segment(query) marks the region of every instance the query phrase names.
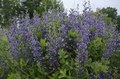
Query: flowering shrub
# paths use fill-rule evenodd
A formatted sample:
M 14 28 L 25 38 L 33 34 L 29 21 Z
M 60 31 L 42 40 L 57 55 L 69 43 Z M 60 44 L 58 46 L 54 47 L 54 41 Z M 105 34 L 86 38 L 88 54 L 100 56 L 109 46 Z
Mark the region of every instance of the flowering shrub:
M 60 12 L 58 13 L 54 12 L 50 12 L 44 13 L 43 17 L 39 18 L 36 14 L 33 19 L 31 19 L 27 16 L 19 19 L 19 24 L 17 20 L 15 22 L 11 24 L 10 28 L 6 33 L 7 39 L 9 44 L 11 56 L 12 56 L 11 65 L 10 69 L 11 71 L 8 76 L 8 79 L 18 78 L 22 79 L 26 78 L 35 79 L 33 78 L 42 79 L 98 79 L 111 79 L 113 75 L 113 71 L 112 73 L 110 67 L 110 60 L 109 60 L 113 54 L 115 45 L 114 45 L 116 42 L 112 40 L 116 40 L 118 38 L 113 38 L 114 36 L 111 32 L 115 30 L 113 29 L 106 24 L 102 16 L 98 14 L 94 14 L 89 8 L 84 8 L 82 15 L 77 12 L 73 10 L 71 10 L 69 15 L 68 15 L 64 12 Z

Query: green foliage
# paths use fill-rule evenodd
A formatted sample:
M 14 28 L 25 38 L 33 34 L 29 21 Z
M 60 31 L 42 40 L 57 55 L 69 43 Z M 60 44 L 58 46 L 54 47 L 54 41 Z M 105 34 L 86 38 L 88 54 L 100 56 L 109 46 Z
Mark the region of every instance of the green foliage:
M 105 46 L 105 42 L 102 38 L 96 37 L 96 39 L 90 42 L 92 43 L 89 44 L 88 51 L 89 49 L 88 57 L 92 59 L 92 61 L 96 61 L 101 60 L 102 54 L 105 53 L 104 50 Z
M 8 25 L 12 22 L 18 17 L 23 16 L 27 14 L 29 14 L 30 18 L 33 18 L 34 11 L 35 12 L 39 14 L 39 16 L 42 16 L 45 11 L 48 11 L 54 9 L 57 11 L 59 11 L 64 10 L 62 2 L 59 0 L 1 0 L 0 3 L 1 4 L 0 7 L 0 25 L 4 28 L 8 27 Z
M 45 51 L 47 45 L 46 40 L 47 39 L 40 39 L 40 44 L 43 51 Z
M 6 74 L 9 72 L 10 68 L 10 60 L 11 58 L 9 50 L 8 52 L 9 47 L 8 43 L 4 34 L 2 35 L 0 35 L 1 39 L 0 37 L 0 77 L 6 78 L 8 76 Z M 2 72 L 5 71 L 7 72 Z
M 38 63 L 37 62 L 31 65 L 30 66 L 28 62 L 30 62 L 23 59 L 20 59 L 20 62 L 14 61 L 12 64 L 14 65 L 11 65 L 12 71 L 13 72 L 8 75 L 8 79 L 48 79 L 47 75 L 49 74 L 47 73 L 46 72 L 46 71 L 44 67 L 43 67 Z
M 103 65 L 102 63 L 98 62 L 93 62 L 92 64 L 91 62 L 91 67 L 93 71 L 93 73 L 94 73 L 96 78 L 98 78 L 99 74 L 102 73 L 107 73 L 107 69 L 108 71 L 109 66 Z
M 78 31 L 69 31 L 68 36 L 73 38 L 77 38 L 78 34 Z
M 63 5 L 60 0 L 41 0 L 40 5 L 39 6 L 35 8 L 35 10 L 40 16 L 44 13 L 42 12 L 48 11 L 52 9 L 56 9 L 56 11 L 59 11 L 64 9 L 63 6 Z M 34 5 L 36 5 L 35 3 Z M 42 3 L 42 4 L 41 5 L 41 3 Z
M 21 79 L 21 77 L 19 73 L 15 73 L 14 75 L 13 73 L 8 75 L 8 79 Z
M 120 58 L 120 52 L 116 52 L 112 53 L 115 55 L 112 57 L 111 56 L 110 62 L 112 63 L 110 63 L 114 70 L 113 71 L 117 70 L 115 71 L 118 73 L 120 73 L 120 60 L 119 62 Z
M 106 15 L 105 19 L 108 25 L 114 26 L 110 24 L 113 23 L 117 26 L 116 27 L 117 31 L 120 31 L 120 15 L 117 15 L 117 9 L 116 8 L 108 7 L 107 8 L 103 8 L 98 10 L 98 12 L 102 13 L 102 14 Z
M 1 0 L 0 3 L 1 4 L 0 9 L 0 25 L 6 27 L 7 27 L 7 24 L 9 24 L 14 20 L 12 19 L 16 18 L 16 15 L 17 17 L 20 13 L 19 9 L 20 11 L 20 5 L 18 0 Z M 14 16 L 15 17 L 13 17 L 13 16 Z
M 110 18 L 113 20 L 115 20 L 117 15 L 117 9 L 116 8 L 108 7 L 107 8 L 103 8 L 99 11 L 104 14 L 105 14 Z
M 78 73 L 75 71 L 78 71 L 74 68 L 76 65 L 74 60 L 70 60 L 68 57 L 70 56 L 68 55 L 67 54 L 62 48 L 61 50 L 59 50 L 60 59 L 60 63 L 61 67 L 58 69 L 59 70 L 51 75 L 53 76 L 49 78 L 52 79 L 73 79 L 73 75 L 74 77 L 76 75 L 77 76 L 76 74 Z M 78 77 L 76 77 L 76 78 L 77 78 Z
M 100 73 L 107 73 L 108 69 L 109 69 L 110 61 L 102 57 L 102 55 L 106 52 L 104 50 L 105 46 L 105 42 L 102 38 L 96 37 L 96 39 L 92 41 L 91 42 L 88 47 L 88 56 L 87 54 L 88 61 L 86 61 L 85 66 L 87 68 L 88 72 L 89 73 L 93 72 L 96 79 L 97 79 Z
M 117 28 L 120 33 L 120 15 L 118 15 L 117 18 Z
M 107 24 L 111 26 L 112 28 L 113 26 L 112 22 L 111 18 L 110 18 L 106 16 L 104 16 L 104 18 Z

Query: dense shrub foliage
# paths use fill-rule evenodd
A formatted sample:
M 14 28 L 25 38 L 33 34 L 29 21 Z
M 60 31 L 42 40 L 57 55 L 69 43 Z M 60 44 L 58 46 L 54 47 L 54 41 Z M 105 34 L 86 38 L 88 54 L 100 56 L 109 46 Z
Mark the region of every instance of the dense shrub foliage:
M 93 13 L 89 8 L 85 8 L 82 14 L 79 14 L 77 11 L 71 10 L 69 16 L 68 14 L 64 12 L 60 12 L 58 13 L 54 11 L 52 11 L 45 13 L 44 14 L 42 18 L 40 18 L 36 15 L 35 14 L 33 19 L 31 19 L 27 16 L 22 18 L 17 19 L 19 20 L 11 24 L 10 28 L 6 32 L 6 36 L 8 41 L 10 54 L 6 60 L 5 64 L 0 70 L 2 69 L 6 69 L 6 71 L 2 70 L 0 77 L 4 78 L 13 79 L 67 79 L 109 79 L 113 78 L 116 71 L 116 66 L 112 66 L 111 60 L 114 55 L 115 52 L 119 52 L 119 50 L 120 42 L 118 33 L 115 33 L 113 28 L 107 25 L 104 20 L 102 15 L 96 14 Z M 0 61 L 4 61 L 3 57 Z M 5 53 L 4 50 L 3 53 Z

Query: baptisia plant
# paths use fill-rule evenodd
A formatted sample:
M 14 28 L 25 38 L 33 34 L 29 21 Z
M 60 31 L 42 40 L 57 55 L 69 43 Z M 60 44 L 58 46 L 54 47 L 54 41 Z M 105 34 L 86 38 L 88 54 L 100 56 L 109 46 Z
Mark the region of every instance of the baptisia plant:
M 11 54 L 13 61 L 12 59 L 13 66 L 16 68 L 11 68 L 11 72 L 8 77 L 11 79 L 16 77 L 16 75 L 20 77 L 21 79 L 25 78 L 29 78 L 31 79 L 35 78 L 40 79 L 90 79 L 108 79 L 112 78 L 112 74 L 113 74 L 110 69 L 110 64 L 109 59 L 112 55 L 114 42 L 113 41 L 113 36 L 111 33 L 111 27 L 108 26 L 105 21 L 102 15 L 98 14 L 96 14 L 89 8 L 85 8 L 82 14 L 80 14 L 76 11 L 72 10 L 70 11 L 69 15 L 65 12 L 60 12 L 58 13 L 54 11 L 47 12 L 40 18 L 35 14 L 33 19 L 30 19 L 28 16 L 17 19 L 19 20 L 11 24 L 9 29 L 6 33 L 7 39 L 8 40 Z

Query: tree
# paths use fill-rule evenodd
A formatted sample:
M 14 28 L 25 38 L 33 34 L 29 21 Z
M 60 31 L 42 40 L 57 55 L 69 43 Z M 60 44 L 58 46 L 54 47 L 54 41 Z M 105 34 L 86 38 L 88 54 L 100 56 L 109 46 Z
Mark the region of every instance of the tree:
M 115 20 L 117 16 L 117 9 L 116 8 L 108 7 L 107 8 L 103 8 L 99 11 L 102 12 L 100 13 L 107 14 L 107 16 L 113 20 Z
M 120 33 L 120 15 L 118 15 L 117 18 L 117 28 Z
M 7 24 L 8 24 L 12 21 L 9 19 L 13 19 L 13 15 L 14 17 L 17 16 L 18 16 L 20 9 L 19 11 L 20 7 L 20 6 L 17 0 L 11 0 L 13 1 L 9 0 L 0 0 L 0 5 L 1 3 L 0 10 L 0 24 L 4 26 Z
M 18 17 L 22 15 L 30 14 L 29 15 L 31 19 L 33 17 L 33 13 L 36 11 L 40 16 L 44 13 L 43 12 L 53 9 L 55 9 L 59 11 L 62 9 L 63 9 L 63 5 L 61 1 L 55 0 L 0 0 L 0 5 L 1 3 L 0 8 L 0 25 L 4 26 L 4 27 L 11 23 L 11 21 L 12 21 Z
M 117 9 L 116 8 L 109 7 L 105 8 L 99 9 L 99 12 L 103 14 L 107 15 L 108 18 L 112 20 L 111 21 L 115 24 L 116 24 L 116 30 L 120 32 L 120 15 L 117 15 Z

